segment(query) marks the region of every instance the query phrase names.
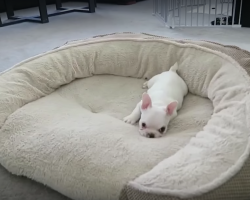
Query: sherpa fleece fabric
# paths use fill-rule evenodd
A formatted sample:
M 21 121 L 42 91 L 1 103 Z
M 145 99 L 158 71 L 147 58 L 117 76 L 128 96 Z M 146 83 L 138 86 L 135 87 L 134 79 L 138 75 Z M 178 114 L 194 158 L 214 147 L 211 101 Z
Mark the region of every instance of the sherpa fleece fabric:
M 216 191 L 239 174 L 249 162 L 249 92 L 250 80 L 246 71 L 234 60 L 225 54 L 192 44 L 182 44 L 169 39 L 133 37 L 103 37 L 85 41 L 73 42 L 54 50 L 24 61 L 0 75 L 0 163 L 13 174 L 26 176 L 47 185 L 67 196 L 77 200 L 88 199 L 173 199 L 185 198 L 206 199 L 206 195 Z M 144 138 L 138 134 L 138 127 L 123 123 L 122 118 L 130 113 L 144 91 L 141 87 L 144 79 L 169 69 L 177 61 L 179 65 L 179 74 L 187 83 L 190 93 L 186 98 L 177 118 L 171 122 L 168 134 L 164 138 L 152 139 Z M 245 180 L 236 179 L 231 190 L 218 192 L 217 199 L 223 194 L 234 197 L 230 199 L 245 199 L 250 196 L 249 170 Z M 242 182 L 246 183 L 241 193 L 237 192 L 237 186 Z

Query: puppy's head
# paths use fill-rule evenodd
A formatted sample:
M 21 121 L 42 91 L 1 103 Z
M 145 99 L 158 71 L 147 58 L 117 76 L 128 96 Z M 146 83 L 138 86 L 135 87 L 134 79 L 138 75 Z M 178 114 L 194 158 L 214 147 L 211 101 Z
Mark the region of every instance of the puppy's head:
M 141 118 L 139 122 L 139 130 L 140 134 L 146 137 L 151 138 L 156 138 L 161 137 L 166 133 L 169 122 L 171 118 L 177 115 L 176 110 L 177 106 L 177 102 L 175 101 L 171 102 L 167 107 L 161 107 L 153 106 L 151 100 L 150 96 L 146 93 L 144 93 L 142 97 L 141 114 Z

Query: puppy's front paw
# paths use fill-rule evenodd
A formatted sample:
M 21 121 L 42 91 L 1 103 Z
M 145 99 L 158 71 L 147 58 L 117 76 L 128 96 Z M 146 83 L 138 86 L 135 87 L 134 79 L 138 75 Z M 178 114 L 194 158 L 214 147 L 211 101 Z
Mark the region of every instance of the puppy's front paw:
M 147 81 L 143 84 L 142 88 L 144 89 L 147 89 L 148 87 L 148 81 Z
M 136 120 L 135 117 L 131 115 L 130 115 L 126 117 L 122 120 L 126 123 L 131 124 L 135 124 L 137 122 L 137 118 Z

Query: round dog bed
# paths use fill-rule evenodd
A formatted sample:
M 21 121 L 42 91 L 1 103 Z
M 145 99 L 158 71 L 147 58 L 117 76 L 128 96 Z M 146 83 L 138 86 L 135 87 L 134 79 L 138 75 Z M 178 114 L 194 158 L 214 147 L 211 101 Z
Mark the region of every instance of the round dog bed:
M 119 199 L 123 200 L 148 199 L 166 200 L 185 199 L 246 199 L 250 197 L 249 126 L 249 92 L 250 80 L 246 71 L 231 57 L 219 52 L 193 44 L 185 44 L 164 38 L 135 35 L 101 37 L 89 40 L 73 42 L 51 51 L 24 61 L 0 75 L 0 163 L 13 174 L 25 176 L 42 183 L 74 199 Z M 177 61 L 179 65 L 178 73 L 188 85 L 189 92 L 178 115 L 170 124 L 166 137 L 155 139 L 144 138 L 138 134 L 138 127 L 123 123 L 122 118 L 130 113 L 144 91 L 141 87 L 144 79 L 169 69 Z

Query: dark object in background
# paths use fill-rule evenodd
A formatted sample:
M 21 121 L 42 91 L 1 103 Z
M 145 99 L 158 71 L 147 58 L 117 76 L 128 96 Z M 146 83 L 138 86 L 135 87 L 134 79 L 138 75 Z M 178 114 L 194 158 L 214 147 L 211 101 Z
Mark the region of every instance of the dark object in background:
M 13 6 L 13 9 L 16 10 L 24 9 L 28 8 L 37 7 L 38 5 L 38 1 L 36 0 L 26 0 L 22 1 L 18 0 L 7 0 L 10 1 Z M 6 9 L 4 4 L 4 0 L 0 0 L 0 12 L 6 12 Z M 46 0 L 46 4 L 48 5 L 51 4 L 55 4 L 55 0 Z M 66 2 L 66 0 L 62 0 L 62 2 Z
M 241 23 L 242 27 L 250 27 L 250 1 L 248 0 L 242 0 L 242 4 L 241 19 Z M 236 1 L 234 0 L 234 2 L 236 2 L 235 18 L 235 22 L 238 22 L 239 18 L 240 9 L 240 5 L 241 1 Z
M 118 0 L 117 4 L 118 2 L 118 4 L 127 5 L 136 3 L 136 1 L 134 0 L 119 0 L 121 1 Z
M 240 23 L 242 27 L 250 27 L 250 1 L 248 0 L 242 0 L 242 5 L 241 16 Z M 235 13 L 234 24 L 238 24 L 239 23 L 240 7 L 241 1 L 239 0 L 238 1 L 234 0 L 233 2 L 232 9 L 234 9 L 234 5 L 236 2 L 235 9 Z M 227 17 L 222 17 L 222 21 L 221 23 L 222 25 L 226 25 L 226 23 Z M 228 19 L 228 25 L 233 25 L 232 22 L 232 16 L 229 16 Z M 220 25 L 221 18 L 216 18 L 216 25 Z M 215 23 L 215 21 L 212 21 L 211 24 L 214 25 Z
M 222 24 L 220 25 L 228 25 L 232 25 L 232 16 L 229 16 L 228 19 L 225 17 L 220 18 L 216 18 L 216 24 L 215 23 L 215 21 L 213 21 L 212 20 L 211 25 L 218 25 Z M 227 24 L 227 20 L 229 21 L 228 22 L 228 24 Z M 221 21 L 222 18 L 222 23 Z M 235 21 L 236 23 L 236 20 Z
M 122 5 L 126 5 L 133 4 L 137 2 L 136 0 L 97 0 L 98 3 L 109 3 Z
M 38 3 L 37 4 L 37 0 L 7 0 L 10 1 L 13 3 L 13 9 L 16 10 L 24 9 L 33 7 L 37 7 Z M 97 3 L 112 3 L 116 4 L 125 5 L 133 4 L 142 0 L 97 0 Z M 5 11 L 4 1 L 2 0 L 0 0 L 0 12 L 5 12 L 6 10 Z M 81 2 L 88 2 L 85 0 L 62 0 L 62 2 L 78 1 Z M 46 1 L 47 5 L 51 4 L 55 4 L 55 0 L 48 0 Z
M 128 5 L 133 4 L 140 1 L 145 1 L 143 0 L 97 0 L 98 3 L 112 3 L 122 5 Z
M 36 16 L 26 17 L 16 16 L 14 12 L 15 11 L 13 8 L 14 6 L 12 1 L 10 0 L 3 0 L 6 10 L 7 18 L 9 19 L 2 22 L 0 15 L 0 27 L 12 25 L 19 23 L 28 22 L 44 23 L 48 23 L 49 21 L 49 17 L 75 12 L 94 13 L 95 11 L 95 7 L 97 6 L 96 1 L 97 0 L 88 0 L 88 6 L 87 6 L 83 8 L 82 7 L 78 8 L 70 8 L 62 7 L 62 1 L 60 0 L 56 0 L 55 4 L 56 6 L 56 11 L 48 14 L 47 9 L 47 4 L 46 0 L 39 0 L 37 1 L 40 15 Z

